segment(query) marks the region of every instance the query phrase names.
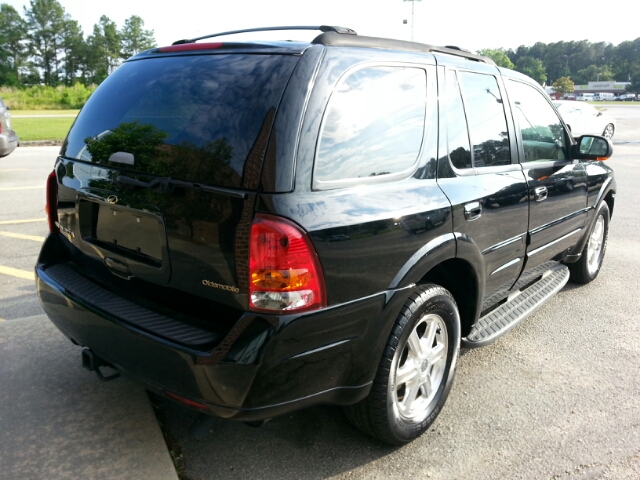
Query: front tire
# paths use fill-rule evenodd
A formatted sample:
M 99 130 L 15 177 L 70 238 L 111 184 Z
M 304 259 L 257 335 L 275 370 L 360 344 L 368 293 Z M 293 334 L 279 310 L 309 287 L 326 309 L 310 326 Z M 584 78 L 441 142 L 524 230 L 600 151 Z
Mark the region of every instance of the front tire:
M 588 241 L 583 250 L 580 259 L 576 262 L 569 265 L 571 280 L 576 283 L 585 284 L 594 280 L 601 269 L 607 246 L 610 216 L 610 212 L 607 203 L 602 201 L 597 211 L 594 223 L 591 228 Z
M 606 138 L 611 139 L 613 136 L 615 132 L 615 128 L 613 124 L 608 124 L 605 128 L 603 132 L 603 136 Z
M 405 304 L 398 317 L 388 340 L 369 396 L 361 402 L 345 408 L 348 417 L 357 427 L 379 440 L 396 445 L 404 444 L 416 438 L 429 428 L 443 407 L 452 385 L 460 342 L 460 318 L 455 300 L 447 290 L 437 285 L 424 285 L 417 288 Z

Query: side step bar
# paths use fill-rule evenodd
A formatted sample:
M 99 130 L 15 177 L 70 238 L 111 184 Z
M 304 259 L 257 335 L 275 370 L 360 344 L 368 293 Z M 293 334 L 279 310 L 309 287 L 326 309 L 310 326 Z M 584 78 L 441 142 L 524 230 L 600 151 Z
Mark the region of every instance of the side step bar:
M 533 313 L 549 299 L 562 289 L 569 279 L 569 268 L 565 265 L 557 265 L 544 274 L 541 279 L 524 290 L 515 293 L 510 296 L 507 302 L 480 319 L 472 328 L 468 336 L 462 339 L 461 344 L 462 348 L 477 348 L 493 342 L 516 325 L 525 318 Z

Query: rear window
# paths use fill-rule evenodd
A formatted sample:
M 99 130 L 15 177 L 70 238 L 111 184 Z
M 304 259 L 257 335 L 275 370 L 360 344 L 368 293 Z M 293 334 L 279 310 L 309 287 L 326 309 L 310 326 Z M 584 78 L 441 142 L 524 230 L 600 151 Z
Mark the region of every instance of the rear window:
M 119 67 L 95 92 L 80 113 L 63 146 L 61 155 L 70 158 L 126 168 L 162 176 L 228 187 L 241 187 L 244 165 L 254 145 L 266 145 L 276 109 L 298 57 L 282 55 L 227 54 L 167 57 L 128 62 Z

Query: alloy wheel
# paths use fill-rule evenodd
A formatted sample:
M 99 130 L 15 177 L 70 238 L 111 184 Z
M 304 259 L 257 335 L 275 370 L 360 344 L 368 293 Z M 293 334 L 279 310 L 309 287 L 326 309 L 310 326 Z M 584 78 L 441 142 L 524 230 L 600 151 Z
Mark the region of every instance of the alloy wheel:
M 398 412 L 403 418 L 421 421 L 429 413 L 429 406 L 439 390 L 444 377 L 447 360 L 448 346 L 448 339 L 446 326 L 444 321 L 438 314 L 427 314 L 420 318 L 416 323 L 403 348 L 399 352 L 392 389 L 393 399 Z
M 594 273 L 598 270 L 601 258 L 601 255 L 604 243 L 605 231 L 605 223 L 604 216 L 600 215 L 597 220 L 590 237 L 587 249 L 587 267 L 590 274 Z

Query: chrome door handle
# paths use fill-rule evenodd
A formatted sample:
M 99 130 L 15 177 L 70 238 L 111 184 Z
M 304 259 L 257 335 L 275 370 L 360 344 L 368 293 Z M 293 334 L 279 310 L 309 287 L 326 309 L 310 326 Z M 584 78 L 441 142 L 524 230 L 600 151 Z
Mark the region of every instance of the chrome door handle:
M 534 197 L 535 201 L 542 201 L 546 199 L 548 195 L 548 191 L 546 187 L 542 186 L 540 187 L 536 187 L 534 190 Z
M 471 202 L 464 205 L 464 215 L 466 220 L 471 221 L 478 219 L 481 215 L 482 207 L 480 203 L 476 201 L 477 202 Z

